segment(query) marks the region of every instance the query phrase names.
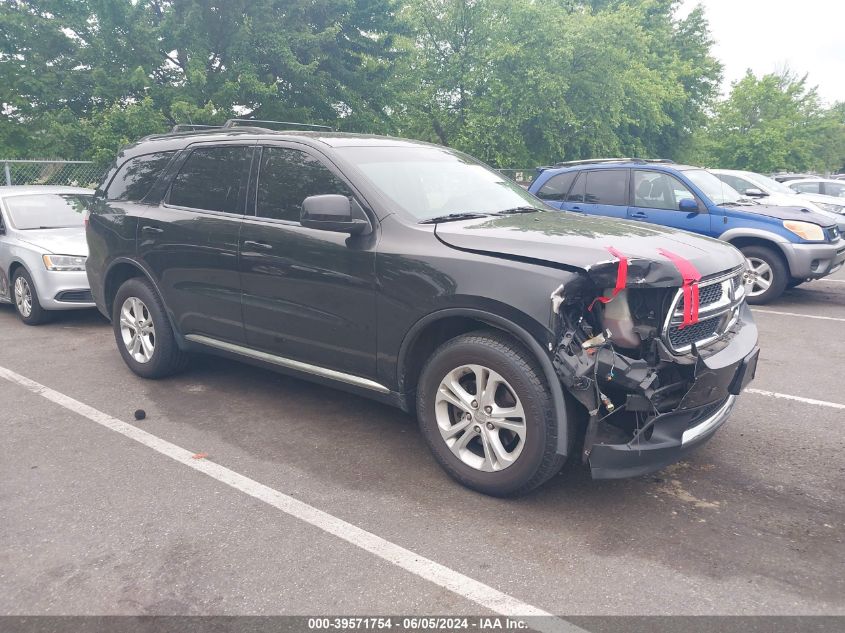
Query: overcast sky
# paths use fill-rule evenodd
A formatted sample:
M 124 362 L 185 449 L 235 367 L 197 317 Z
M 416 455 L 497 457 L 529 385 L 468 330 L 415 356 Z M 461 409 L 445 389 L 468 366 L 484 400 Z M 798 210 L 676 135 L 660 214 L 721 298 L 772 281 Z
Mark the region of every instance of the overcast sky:
M 724 93 L 729 90 L 730 83 L 742 77 L 748 67 L 758 76 L 782 69 L 785 65 L 798 74 L 809 73 L 808 84 L 818 86 L 819 95 L 828 103 L 845 100 L 845 0 L 805 0 L 787 3 L 783 0 L 684 0 L 680 10 L 682 17 L 698 4 L 704 5 L 715 45 L 712 53 L 724 64 Z

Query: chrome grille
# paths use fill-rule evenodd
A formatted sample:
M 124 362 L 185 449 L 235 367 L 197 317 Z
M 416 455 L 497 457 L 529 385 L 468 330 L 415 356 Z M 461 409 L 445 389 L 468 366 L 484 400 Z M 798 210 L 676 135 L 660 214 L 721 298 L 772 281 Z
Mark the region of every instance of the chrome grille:
M 684 304 L 683 289 L 678 289 L 673 299 L 664 324 L 663 339 L 671 351 L 681 353 L 689 351 L 693 344 L 702 345 L 712 342 L 724 335 L 737 319 L 740 306 L 746 297 L 743 279 L 744 268 L 740 266 L 729 271 L 703 279 L 699 283 L 699 321 L 695 324 L 683 327 Z

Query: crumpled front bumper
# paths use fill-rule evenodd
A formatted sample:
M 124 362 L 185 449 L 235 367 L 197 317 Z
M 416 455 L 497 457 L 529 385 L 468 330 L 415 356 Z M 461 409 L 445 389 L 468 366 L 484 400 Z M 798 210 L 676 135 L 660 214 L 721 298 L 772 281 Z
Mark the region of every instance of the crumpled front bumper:
M 744 305 L 740 317 L 740 327 L 731 341 L 725 348 L 709 356 L 700 356 L 696 370 L 696 380 L 677 409 L 654 418 L 647 440 L 642 437 L 620 444 L 598 442 L 593 445 L 589 460 L 592 476 L 597 479 L 623 478 L 646 474 L 660 469 L 679 460 L 687 453 L 706 442 L 728 418 L 740 393 L 754 377 L 758 360 L 757 329 L 750 315 L 748 307 Z

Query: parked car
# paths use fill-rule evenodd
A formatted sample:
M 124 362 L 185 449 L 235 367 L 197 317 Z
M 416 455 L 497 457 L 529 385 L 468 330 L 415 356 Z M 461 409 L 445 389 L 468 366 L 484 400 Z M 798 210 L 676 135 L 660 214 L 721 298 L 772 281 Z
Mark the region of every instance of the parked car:
M 845 243 L 833 221 L 827 217 L 802 209 L 759 204 L 745 197 L 704 169 L 664 162 L 613 159 L 589 161 L 544 170 L 531 185 L 530 191 L 556 208 L 668 226 L 724 240 L 736 246 L 745 256 L 747 262 L 748 302 L 758 304 L 767 303 L 779 297 L 788 286 L 829 275 L 839 269 L 845 260 Z
M 839 205 L 832 205 L 823 201 L 819 202 L 813 202 L 811 194 L 804 195 L 792 189 L 784 183 L 780 183 L 766 176 L 752 172 L 736 170 L 712 169 L 709 171 L 740 193 L 765 204 L 780 206 L 791 206 L 808 209 L 812 211 L 829 217 L 837 224 L 840 234 L 845 234 L 845 200 Z
M 88 273 L 97 307 L 112 320 L 117 347 L 129 368 L 141 377 L 160 378 L 181 370 L 191 351 L 214 352 L 369 396 L 417 414 L 422 434 L 442 467 L 462 484 L 492 495 L 519 495 L 550 479 L 569 455 L 589 461 L 594 478 L 633 476 L 662 468 L 705 441 L 727 418 L 741 390 L 754 376 L 758 353 L 757 330 L 745 301 L 742 254 L 727 244 L 673 229 L 556 212 L 507 178 L 456 150 L 409 140 L 337 133 L 277 132 L 254 128 L 226 128 L 207 132 L 151 136 L 122 151 L 98 191 L 88 223 Z
M 796 173 L 777 173 L 770 176 L 778 182 L 785 183 L 792 180 L 802 179 L 809 178 L 815 178 L 816 176 L 812 174 Z
M 811 201 L 828 211 L 845 215 L 845 182 L 831 179 L 813 178 L 806 178 L 787 182 L 787 186 L 794 192 Z
M 12 303 L 22 321 L 30 326 L 45 322 L 52 311 L 94 307 L 85 270 L 87 247 L 84 231 L 84 214 L 93 194 L 93 190 L 71 187 L 36 186 L 0 186 L 0 302 Z

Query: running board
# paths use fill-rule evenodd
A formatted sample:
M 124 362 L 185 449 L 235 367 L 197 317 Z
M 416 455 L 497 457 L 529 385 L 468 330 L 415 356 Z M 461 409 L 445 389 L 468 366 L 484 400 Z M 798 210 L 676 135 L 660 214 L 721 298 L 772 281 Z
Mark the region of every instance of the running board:
M 306 373 L 386 394 L 391 392 L 386 386 L 371 380 L 353 375 L 264 352 L 197 334 L 189 334 L 184 337 L 189 341 L 276 365 L 282 367 Z

